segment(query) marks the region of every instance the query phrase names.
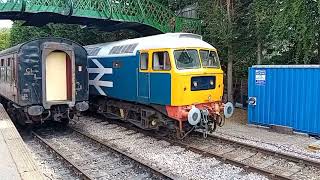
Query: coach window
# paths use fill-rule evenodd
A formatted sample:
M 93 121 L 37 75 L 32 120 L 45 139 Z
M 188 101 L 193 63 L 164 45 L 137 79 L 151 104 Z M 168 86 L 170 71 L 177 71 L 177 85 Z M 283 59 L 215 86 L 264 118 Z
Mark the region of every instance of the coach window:
M 8 58 L 7 61 L 7 67 L 10 67 L 11 65 L 11 58 Z
M 15 73 L 16 68 L 15 67 L 15 58 L 12 58 L 12 64 L 11 62 L 12 67 L 11 65 L 12 69 L 12 79 L 15 80 L 16 80 Z
M 5 60 L 3 59 L 1 59 L 0 64 L 0 79 L 3 83 L 5 80 L 5 76 L 6 72 L 5 71 L 5 66 L 4 68 L 5 64 Z
M 147 70 L 148 68 L 148 53 L 142 53 L 140 56 L 140 70 Z
M 7 61 L 6 76 L 6 80 L 7 82 L 11 82 L 11 58 L 8 58 Z
M 153 54 L 153 70 L 170 70 L 171 68 L 170 60 L 168 52 L 156 52 L 154 53 Z

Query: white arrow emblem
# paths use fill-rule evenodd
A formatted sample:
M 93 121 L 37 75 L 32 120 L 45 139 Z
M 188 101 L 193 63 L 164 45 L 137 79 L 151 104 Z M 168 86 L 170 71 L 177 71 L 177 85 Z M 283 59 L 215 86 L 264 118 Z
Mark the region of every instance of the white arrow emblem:
M 107 74 L 111 74 L 113 73 L 113 69 L 111 68 L 106 68 L 96 59 L 92 59 L 92 62 L 99 68 L 88 68 L 88 73 L 98 73 L 94 80 L 89 80 L 89 85 L 93 85 L 97 90 L 100 94 L 106 96 L 105 92 L 103 91 L 101 87 L 113 87 L 113 82 L 111 81 L 100 81 L 100 80 L 103 76 L 103 75 Z

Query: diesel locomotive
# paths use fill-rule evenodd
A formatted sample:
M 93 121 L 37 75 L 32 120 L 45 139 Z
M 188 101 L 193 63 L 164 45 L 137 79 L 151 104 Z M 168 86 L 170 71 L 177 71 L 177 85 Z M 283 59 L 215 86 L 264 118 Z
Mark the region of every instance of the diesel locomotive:
M 176 132 L 179 138 L 183 138 L 190 132 L 197 129 L 201 129 L 205 137 L 208 132 L 215 130 L 217 126 L 222 126 L 225 117 L 230 117 L 233 112 L 233 107 L 231 103 L 223 104 L 222 99 L 224 86 L 223 85 L 223 72 L 221 69 L 217 50 L 209 44 L 203 41 L 201 36 L 195 34 L 185 33 L 169 33 L 140 38 L 87 46 L 85 47 L 88 52 L 89 89 L 90 99 L 90 107 L 109 118 L 122 120 L 130 122 L 143 129 L 169 133 L 173 131 Z
M 70 40 L 59 38 L 42 38 L 23 43 L 0 52 L 0 102 L 6 107 L 9 114 L 13 120 L 22 125 L 29 125 L 38 124 L 48 120 L 52 120 L 61 122 L 67 124 L 78 112 L 85 111 L 89 108 L 88 100 L 89 96 L 88 83 L 87 60 L 87 52 L 82 46 Z

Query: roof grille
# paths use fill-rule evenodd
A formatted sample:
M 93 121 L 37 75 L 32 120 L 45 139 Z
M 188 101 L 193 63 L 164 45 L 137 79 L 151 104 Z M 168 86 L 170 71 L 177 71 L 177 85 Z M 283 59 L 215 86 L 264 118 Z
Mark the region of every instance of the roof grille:
M 202 40 L 202 36 L 201 35 L 193 34 L 181 34 L 180 33 L 179 38 L 191 38 L 198 39 Z
M 115 46 L 110 50 L 109 55 L 112 54 L 122 54 L 133 53 L 138 44 L 139 43 L 134 43 L 136 44 L 132 44 L 117 46 Z
M 87 51 L 89 56 L 96 56 L 99 52 L 101 49 L 100 47 L 95 47 L 91 48 L 86 48 Z

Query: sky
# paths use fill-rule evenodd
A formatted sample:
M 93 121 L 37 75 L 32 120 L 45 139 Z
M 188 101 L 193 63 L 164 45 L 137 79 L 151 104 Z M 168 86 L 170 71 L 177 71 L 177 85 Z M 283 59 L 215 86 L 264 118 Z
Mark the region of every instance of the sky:
M 13 22 L 10 20 L 0 20 L 0 28 L 11 28 Z

